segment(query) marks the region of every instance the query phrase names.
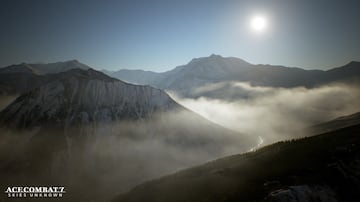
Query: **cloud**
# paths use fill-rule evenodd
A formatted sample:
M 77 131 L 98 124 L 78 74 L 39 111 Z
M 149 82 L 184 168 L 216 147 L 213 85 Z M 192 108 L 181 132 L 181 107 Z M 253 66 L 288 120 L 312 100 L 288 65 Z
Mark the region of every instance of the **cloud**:
M 123 121 L 108 123 L 93 123 L 72 128 L 65 132 L 53 127 L 18 132 L 20 134 L 13 134 L 0 131 L 1 138 L 0 145 L 0 186 L 7 186 L 11 183 L 22 184 L 29 182 L 41 184 L 50 180 L 51 184 L 59 184 L 66 185 L 69 190 L 69 194 L 74 201 L 85 201 L 92 200 L 105 201 L 120 192 L 125 191 L 137 184 L 184 168 L 200 164 L 226 155 L 244 152 L 255 146 L 257 140 L 264 140 L 265 145 L 278 140 L 299 137 L 296 131 L 307 126 L 360 110 L 359 98 L 360 93 L 357 87 L 338 85 L 325 86 L 313 89 L 299 88 L 288 89 L 264 87 L 255 87 L 245 83 L 230 82 L 204 86 L 198 91 L 198 98 L 183 98 L 172 96 L 180 103 L 213 122 L 238 132 L 227 130 L 185 110 L 168 113 L 145 119 L 134 121 Z M 89 188 L 96 191 L 89 193 Z
M 304 134 L 299 131 L 304 128 L 341 116 L 354 113 L 360 110 L 360 102 L 359 104 L 360 92 L 358 86 L 354 86 L 341 84 L 335 84 L 309 89 L 301 87 L 295 88 L 277 88 L 252 86 L 248 83 L 230 82 L 224 82 L 193 89 L 194 98 L 184 98 L 177 96 L 174 92 L 169 92 L 174 99 L 181 104 L 206 118 L 227 128 L 252 135 L 262 137 L 266 143 L 271 143 L 275 141 L 292 138 L 296 138 Z
M 232 154 L 246 151 L 256 144 L 256 139 L 248 138 L 210 122 L 200 116 L 185 110 L 180 110 L 167 113 L 160 113 L 148 119 L 134 120 L 125 120 L 106 123 L 92 123 L 66 128 L 64 132 L 59 128 L 51 126 L 45 126 L 31 130 L 14 131 L 0 128 L 0 179 L 1 177 L 0 188 L 9 186 L 9 183 L 20 184 L 27 182 L 39 184 L 49 183 L 65 185 L 69 191 L 68 195 L 74 201 L 105 201 L 117 194 L 128 190 L 132 187 L 147 180 L 159 177 L 189 167 Z M 89 188 L 96 191 L 88 193 Z

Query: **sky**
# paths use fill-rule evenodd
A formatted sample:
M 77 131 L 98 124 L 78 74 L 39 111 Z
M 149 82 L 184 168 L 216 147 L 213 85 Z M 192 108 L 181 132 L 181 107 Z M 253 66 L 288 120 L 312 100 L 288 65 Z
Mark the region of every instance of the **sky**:
M 353 60 L 360 61 L 360 12 L 358 12 L 360 1 L 352 0 L 199 0 L 96 0 L 90 1 L 58 0 L 0 0 L 0 67 L 20 63 L 56 62 L 76 59 L 97 69 L 115 70 L 120 69 L 141 69 L 162 72 L 187 63 L 193 58 L 208 56 L 213 53 L 228 57 L 237 57 L 255 64 L 268 64 L 281 65 L 311 69 L 326 69 L 341 66 Z M 255 32 L 250 25 L 253 18 L 259 15 L 266 19 L 267 27 L 260 32 Z

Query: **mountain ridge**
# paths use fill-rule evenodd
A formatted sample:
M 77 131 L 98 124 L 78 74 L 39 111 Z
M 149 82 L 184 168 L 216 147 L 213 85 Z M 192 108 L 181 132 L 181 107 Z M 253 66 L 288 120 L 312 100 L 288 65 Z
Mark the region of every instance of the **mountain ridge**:
M 72 60 L 64 61 L 65 62 L 44 63 L 25 63 L 25 62 L 4 67 L 0 68 L 0 74 L 5 73 L 20 73 L 24 72 L 31 73 L 38 75 L 52 74 L 67 71 L 76 68 L 84 69 L 88 69 L 92 68 L 82 63 L 75 59 Z
M 156 72 L 141 70 L 136 70 L 124 69 L 117 71 L 103 71 L 106 75 L 131 83 L 141 85 L 148 85 L 165 90 L 174 91 L 180 95 L 193 97 L 192 92 L 195 88 L 201 87 L 211 83 L 235 81 L 236 82 L 248 82 L 255 86 L 283 87 L 287 88 L 303 86 L 309 88 L 334 82 L 345 82 L 354 81 L 358 82 L 360 75 L 360 62 L 356 61 L 352 61 L 343 66 L 327 70 L 309 70 L 296 67 L 288 67 L 279 65 L 257 64 L 251 64 L 239 58 L 233 57 L 224 57 L 213 54 L 207 57 L 194 58 L 186 64 L 178 66 L 171 70 L 163 72 Z M 11 94 L 20 94 L 31 89 L 42 84 L 45 77 L 50 74 L 64 72 L 74 68 L 89 69 L 90 67 L 76 60 L 69 60 L 69 61 L 44 64 L 31 64 L 23 63 L 0 68 L 0 86 L 2 87 L 0 94 L 6 95 Z M 19 77 L 18 82 L 14 82 L 15 77 Z
M 173 91 L 185 97 L 193 97 L 192 92 L 195 88 L 201 87 L 211 83 L 224 82 L 248 82 L 252 85 L 257 86 L 282 87 L 286 88 L 301 87 L 299 86 L 310 88 L 334 82 L 348 82 L 351 80 L 360 80 L 360 62 L 352 61 L 343 66 L 327 70 L 321 70 L 313 69 L 309 70 L 296 67 L 288 67 L 279 65 L 251 64 L 241 59 L 234 57 L 224 57 L 214 54 L 207 57 L 195 58 L 186 64 L 178 66 L 171 70 L 165 72 L 159 73 L 148 71 L 141 72 L 141 76 L 137 77 L 135 71 L 129 70 L 125 72 L 121 70 L 109 75 L 138 84 L 147 84 L 161 89 Z M 128 77 L 131 73 L 132 75 Z
M 69 61 L 44 64 L 39 63 L 35 64 L 31 64 L 23 63 L 0 68 L 0 96 L 17 96 L 21 94 L 29 91 L 48 82 L 51 78 L 51 75 L 54 74 L 68 71 L 69 70 L 77 68 L 85 70 L 91 69 L 92 68 L 75 60 L 69 60 Z
M 140 86 L 126 83 L 117 79 L 108 76 L 100 72 L 90 69 L 86 70 L 76 69 L 72 69 L 68 71 L 50 75 L 51 79 L 46 83 L 22 95 L 18 98 L 0 113 L 1 117 L 0 122 L 6 125 L 26 126 L 26 127 L 46 122 L 54 117 L 63 121 L 72 122 L 74 118 L 78 121 L 86 122 L 97 119 L 96 114 L 100 113 L 104 117 L 98 117 L 101 119 L 120 119 L 127 114 L 131 117 L 143 117 L 155 110 L 161 110 L 163 105 L 165 110 L 172 108 L 182 108 L 164 92 L 158 89 L 147 86 Z M 146 106 L 152 108 L 147 110 Z M 70 114 L 64 115 L 65 112 Z M 123 104 L 125 108 L 122 108 Z

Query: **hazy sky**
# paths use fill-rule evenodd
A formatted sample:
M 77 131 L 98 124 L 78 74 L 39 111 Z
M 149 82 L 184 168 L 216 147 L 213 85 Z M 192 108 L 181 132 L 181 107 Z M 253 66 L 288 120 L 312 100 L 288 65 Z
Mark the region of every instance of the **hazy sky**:
M 0 0 L 0 66 L 24 62 L 51 62 L 76 59 L 96 68 L 115 69 L 127 68 L 163 71 L 186 63 L 193 58 L 207 56 L 212 53 L 228 56 L 238 57 L 253 63 L 278 64 L 308 68 L 326 68 L 340 66 L 351 60 L 360 60 L 360 0 L 278 0 L 250 1 L 210 0 L 126 0 L 111 1 L 107 0 L 90 1 L 58 0 Z M 260 33 L 255 33 L 250 26 L 251 18 L 257 15 L 263 15 L 267 21 L 267 28 Z

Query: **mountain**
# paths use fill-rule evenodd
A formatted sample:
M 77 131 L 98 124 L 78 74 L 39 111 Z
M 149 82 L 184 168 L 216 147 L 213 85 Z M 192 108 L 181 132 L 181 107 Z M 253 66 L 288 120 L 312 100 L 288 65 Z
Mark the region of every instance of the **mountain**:
M 182 107 L 176 103 L 163 91 L 146 86 L 139 86 L 130 84 L 114 79 L 94 70 L 90 69 L 86 71 L 79 69 L 73 69 L 66 72 L 60 73 L 56 75 L 51 75 L 51 80 L 47 83 L 29 92 L 22 95 L 0 113 L 0 122 L 7 126 L 15 126 L 16 128 L 27 127 L 32 127 L 45 124 L 49 122 L 59 124 L 67 124 L 86 123 L 96 121 L 104 122 L 125 119 L 134 119 L 143 118 L 159 111 L 166 111 Z
M 341 67 L 336 68 L 326 71 L 326 78 L 324 78 L 328 81 L 337 80 L 344 80 L 350 78 L 355 78 L 359 77 L 360 71 L 360 62 L 356 61 L 352 61 L 347 64 Z
M 256 137 L 231 131 L 209 121 L 178 104 L 163 91 L 152 87 L 129 84 L 94 70 L 71 69 L 69 71 L 45 75 L 46 80 L 41 85 L 24 93 L 0 112 L 0 136 L 2 140 L 0 146 L 0 189 L 19 184 L 39 184 L 43 185 L 60 184 L 66 186 L 69 191 L 67 201 L 105 201 L 119 191 L 125 191 L 137 184 L 172 172 L 176 170 L 234 153 L 247 151 L 257 144 Z M 95 191 L 89 193 L 86 187 L 92 187 Z
M 125 81 L 136 84 L 150 85 L 165 90 L 174 91 L 181 95 L 191 97 L 198 97 L 203 95 L 196 93 L 196 90 L 209 84 L 225 82 L 248 82 L 252 85 L 259 86 L 284 87 L 286 88 L 302 86 L 309 87 L 326 84 L 333 82 L 345 82 L 358 81 L 360 73 L 360 62 L 351 62 L 344 66 L 325 71 L 321 70 L 306 70 L 299 68 L 291 68 L 282 66 L 264 65 L 254 65 L 235 57 L 224 57 L 214 54 L 208 57 L 196 58 L 185 65 L 179 66 L 169 71 L 161 73 L 139 70 L 102 71 L 112 77 Z M 0 68 L 0 95 L 17 95 L 28 91 L 40 85 L 48 80 L 47 75 L 66 71 L 72 69 L 78 68 L 86 70 L 90 67 L 75 60 L 45 64 L 28 64 L 24 63 L 16 65 Z
M 73 69 L 81 69 L 85 70 L 90 69 L 90 67 L 75 60 L 71 60 L 71 61 L 51 63 L 47 64 L 31 64 L 23 63 L 6 67 L 0 68 L 0 95 L 18 95 L 28 91 L 42 85 L 42 84 L 47 82 L 51 79 L 48 75 L 67 71 Z
M 39 63 L 37 64 L 31 64 L 23 63 L 0 68 L 0 74 L 13 73 L 30 73 L 38 75 L 42 75 L 58 73 L 67 71 L 73 69 L 81 69 L 85 70 L 90 69 L 90 67 L 84 64 L 83 64 L 76 60 L 68 60 L 70 61 L 52 63 L 44 64 Z
M 62 131 L 68 133 L 69 128 L 79 130 L 73 133 L 92 135 L 97 134 L 99 128 L 107 128 L 106 133 L 115 134 L 122 132 L 112 130 L 124 122 L 130 125 L 134 121 L 145 128 L 152 127 L 150 131 L 144 131 L 146 136 L 162 136 L 169 137 L 168 141 L 192 145 L 199 141 L 206 144 L 220 138 L 224 138 L 217 143 L 234 139 L 243 139 L 238 149 L 243 150 L 249 149 L 257 143 L 254 137 L 238 134 L 208 121 L 200 116 L 178 104 L 168 95 L 164 91 L 148 86 L 129 84 L 113 78 L 92 69 L 85 70 L 73 69 L 62 73 L 48 75 L 48 82 L 20 96 L 0 112 L 0 127 L 17 130 L 27 130 L 35 128 L 57 128 L 58 134 Z M 91 127 L 84 132 L 83 128 Z M 137 132 L 132 131 L 135 137 Z M 110 130 L 107 125 L 110 125 Z
M 174 91 L 181 94 L 189 94 L 189 90 L 211 83 L 215 83 L 220 82 L 225 80 L 229 80 L 233 79 L 236 74 L 240 71 L 246 71 L 250 68 L 250 64 L 240 59 L 236 58 L 229 58 L 225 59 L 218 55 L 213 55 L 203 58 L 197 58 L 190 61 L 187 65 L 179 66 L 172 70 L 164 73 L 164 78 L 151 84 L 155 86 L 160 88 Z M 241 69 L 237 68 L 241 67 Z
M 307 138 L 296 140 L 281 142 L 262 148 L 254 152 L 231 156 L 207 163 L 203 165 L 181 171 L 171 175 L 139 185 L 128 193 L 124 193 L 113 200 L 118 202 L 143 201 L 153 202 L 170 201 L 254 201 L 277 202 L 297 201 L 301 202 L 310 201 L 360 201 L 360 176 L 359 172 L 360 168 L 360 125 L 355 125 Z
M 229 79 L 227 78 L 232 77 L 234 72 L 239 71 L 235 68 L 241 67 L 247 69 L 252 65 L 240 59 L 236 58 L 227 58 L 227 60 L 218 55 L 210 55 L 212 56 L 201 58 L 196 58 L 192 60 L 186 65 L 179 66 L 172 70 L 165 72 L 161 73 L 157 73 L 149 71 L 135 70 L 121 70 L 110 74 L 110 76 L 117 78 L 123 79 L 129 82 L 141 84 L 145 84 L 154 86 L 163 89 L 173 90 L 190 89 L 196 86 L 200 86 L 210 82 L 218 82 L 224 79 Z
M 357 81 L 360 76 L 360 62 L 351 62 L 345 66 L 332 69 L 327 71 L 321 70 L 306 70 L 299 68 L 293 68 L 281 66 L 267 65 L 254 65 L 238 58 L 230 57 L 224 57 L 214 54 L 208 57 L 198 58 L 192 60 L 187 64 L 166 72 L 161 73 L 147 72 L 137 72 L 140 70 L 132 70 L 120 71 L 110 75 L 114 77 L 124 79 L 130 82 L 141 84 L 148 84 L 162 89 L 174 91 L 185 96 L 195 97 L 194 92 L 197 88 L 216 83 L 225 82 L 247 82 L 255 86 L 283 87 L 287 88 L 303 86 L 306 87 L 313 87 L 334 82 L 348 82 L 353 80 Z

